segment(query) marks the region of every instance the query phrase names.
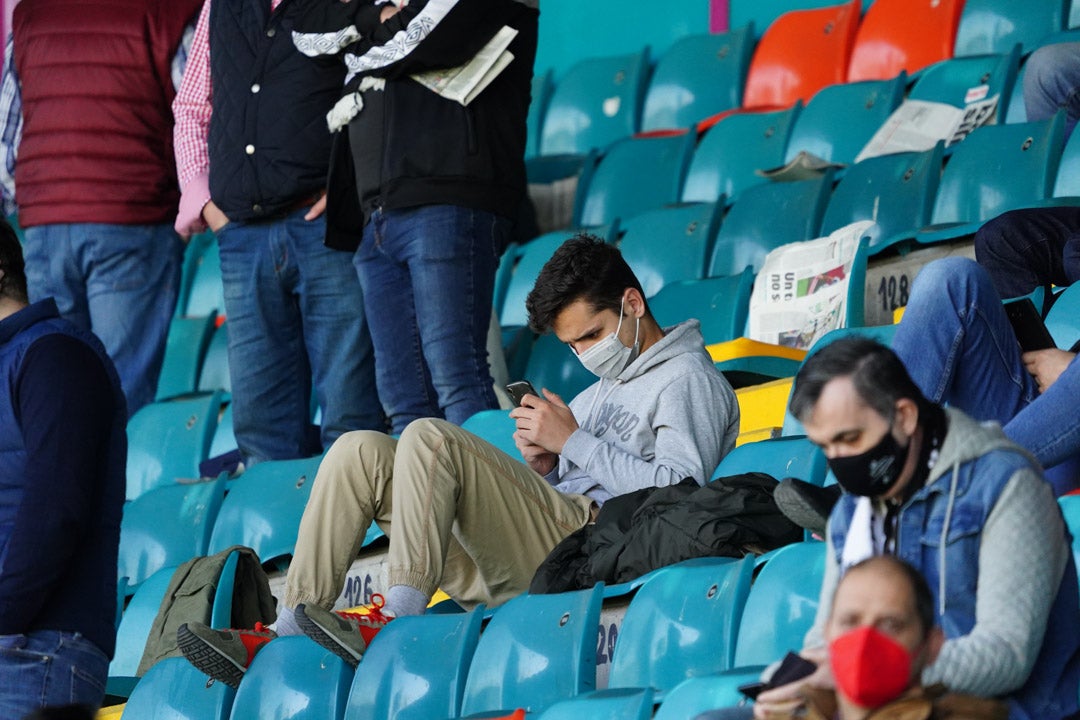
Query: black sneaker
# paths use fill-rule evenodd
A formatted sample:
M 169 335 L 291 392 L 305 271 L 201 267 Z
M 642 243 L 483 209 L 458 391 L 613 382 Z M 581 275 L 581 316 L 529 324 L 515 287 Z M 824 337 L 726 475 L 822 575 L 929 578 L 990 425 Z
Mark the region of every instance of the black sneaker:
M 822 487 L 793 478 L 785 478 L 777 485 L 773 493 L 774 499 L 781 512 L 797 525 L 823 538 L 825 534 L 827 521 L 833 507 L 842 494 L 842 488 L 838 485 Z

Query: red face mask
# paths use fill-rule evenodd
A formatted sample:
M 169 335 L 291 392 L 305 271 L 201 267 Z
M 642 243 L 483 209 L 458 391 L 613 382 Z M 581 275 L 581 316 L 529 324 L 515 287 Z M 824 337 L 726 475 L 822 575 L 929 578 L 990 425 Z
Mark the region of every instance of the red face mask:
M 890 637 L 871 626 L 865 626 L 849 632 L 835 639 L 829 646 L 830 660 L 834 677 L 838 690 L 853 703 L 860 707 L 870 709 L 877 708 L 899 697 L 909 687 L 911 676 L 911 657 L 907 649 Z

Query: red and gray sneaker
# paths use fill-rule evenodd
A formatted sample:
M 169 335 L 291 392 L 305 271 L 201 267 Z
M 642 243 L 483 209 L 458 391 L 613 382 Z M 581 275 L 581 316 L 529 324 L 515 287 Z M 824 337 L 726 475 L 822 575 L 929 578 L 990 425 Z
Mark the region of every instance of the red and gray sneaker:
M 213 629 L 200 622 L 191 622 L 180 625 L 177 631 L 178 645 L 184 656 L 197 668 L 210 677 L 234 688 L 238 687 L 243 676 L 255 655 L 266 644 L 278 635 L 258 621 L 253 630 L 235 629 Z
M 372 597 L 372 603 L 359 611 L 329 611 L 315 605 L 298 605 L 295 611 L 296 622 L 303 632 L 319 644 L 337 655 L 352 666 L 356 667 L 374 636 L 395 617 L 382 614 L 381 609 L 384 605 L 384 597 L 375 593 Z

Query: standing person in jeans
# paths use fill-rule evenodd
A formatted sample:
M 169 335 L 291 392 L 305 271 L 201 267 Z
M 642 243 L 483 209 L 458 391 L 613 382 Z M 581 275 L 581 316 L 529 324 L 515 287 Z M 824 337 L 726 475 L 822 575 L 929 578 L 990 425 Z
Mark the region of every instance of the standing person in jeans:
M 1027 120 L 1032 121 L 1049 118 L 1061 109 L 1066 111 L 1065 136 L 1067 140 L 1080 116 L 1080 42 L 1068 42 L 1047 45 L 1036 49 L 1026 61 L 1023 85 L 1023 94 Z
M 30 300 L 52 297 L 64 317 L 101 338 L 120 375 L 130 414 L 154 399 L 170 322 L 178 298 L 183 246 L 171 223 L 179 198 L 172 141 L 173 121 L 170 104 L 175 94 L 172 70 L 184 30 L 196 16 L 202 0 L 120 0 L 103 5 L 52 0 L 26 0 L 15 8 L 0 89 L 0 176 L 4 189 L 4 212 L 16 212 L 23 227 Z
M 343 97 L 329 117 L 337 134 L 330 188 L 330 242 L 357 249 L 354 260 L 361 282 L 375 348 L 379 393 L 395 434 L 419 417 L 441 417 L 459 425 L 478 411 L 498 407 L 487 359 L 486 339 L 493 300 L 494 276 L 500 254 L 508 243 L 525 191 L 524 149 L 537 31 L 537 0 L 413 0 L 407 4 L 323 3 L 312 7 L 295 39 L 298 47 L 309 56 L 341 55 L 350 72 Z M 518 32 L 508 49 L 514 60 L 467 107 L 443 97 L 410 78 L 414 72 L 458 66 L 473 57 L 504 25 Z
M 96 708 L 102 701 L 116 634 L 117 556 L 125 490 L 126 418 L 125 401 L 116 372 L 100 341 L 88 331 L 60 318 L 56 303 L 47 298 L 29 305 L 21 247 L 11 227 L 0 219 L 0 384 L 6 391 L 0 394 L 0 685 L 0 718 L 20 718 L 37 708 L 78 704 Z
M 210 227 L 218 237 L 229 339 L 228 346 L 235 434 L 245 463 L 307 456 L 321 451 L 320 443 L 308 437 L 312 383 L 322 412 L 321 445 L 327 447 L 344 432 L 357 429 L 384 430 L 384 420 L 374 384 L 374 359 L 364 317 L 363 296 L 348 254 L 325 247 L 324 193 L 331 141 L 324 117 L 338 96 L 345 72 L 340 66 L 303 57 L 292 44 L 291 33 L 305 4 L 272 0 L 207 0 L 199 19 L 183 81 L 175 103 L 177 161 L 183 194 L 175 228 L 184 236 Z

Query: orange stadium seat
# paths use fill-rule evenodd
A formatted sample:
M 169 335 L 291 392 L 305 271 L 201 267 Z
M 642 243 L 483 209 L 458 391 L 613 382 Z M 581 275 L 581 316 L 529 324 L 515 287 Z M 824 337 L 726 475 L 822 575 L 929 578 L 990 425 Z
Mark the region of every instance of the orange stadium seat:
M 858 29 L 848 71 L 848 81 L 889 79 L 904 71 L 910 74 L 938 61 L 951 58 L 964 0 L 877 0 L 867 11 Z
M 743 108 L 770 107 L 786 107 L 799 100 L 808 101 L 812 95 L 825 86 L 844 82 L 855 38 L 860 11 L 858 0 L 846 4 L 810 10 L 792 11 L 781 16 L 766 30 L 757 47 L 748 73 L 743 102 Z

